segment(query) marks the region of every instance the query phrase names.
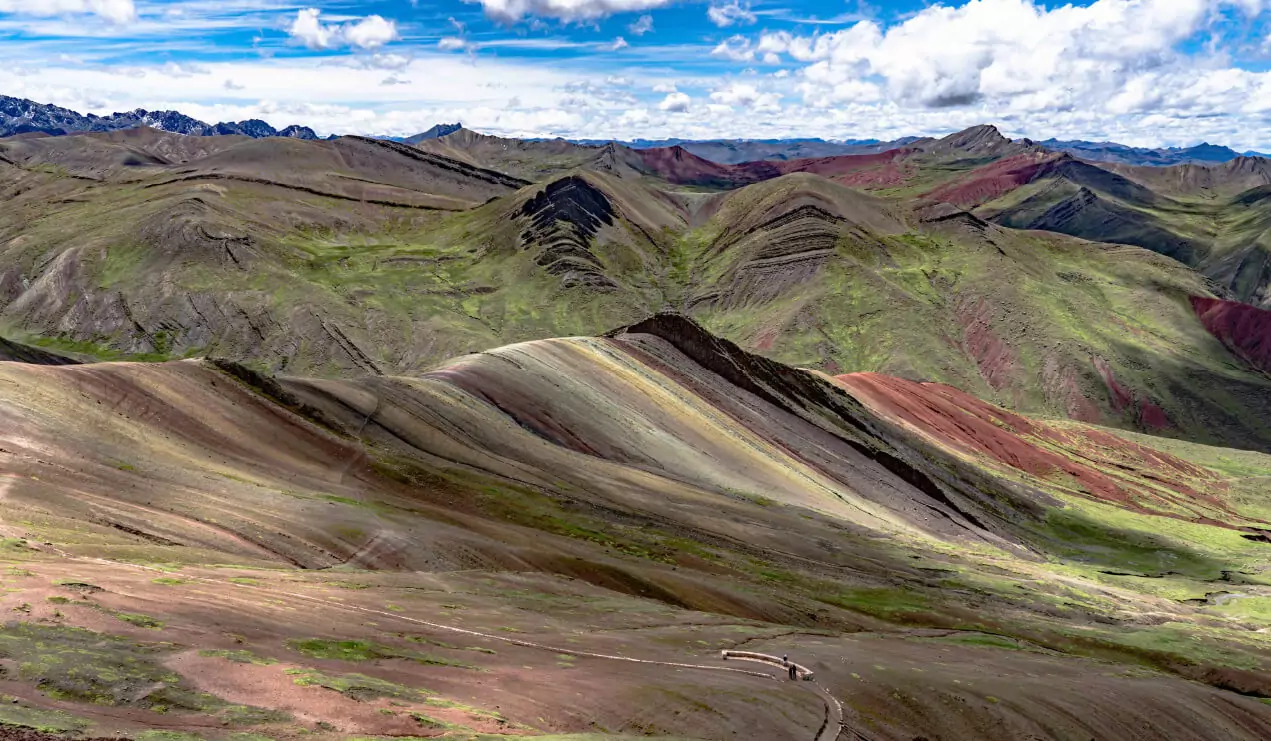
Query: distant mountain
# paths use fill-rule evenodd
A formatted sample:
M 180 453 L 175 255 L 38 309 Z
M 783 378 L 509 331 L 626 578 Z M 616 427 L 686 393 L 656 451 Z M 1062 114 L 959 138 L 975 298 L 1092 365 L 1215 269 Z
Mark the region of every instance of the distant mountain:
M 457 122 L 453 124 L 436 124 L 425 132 L 403 139 L 393 139 L 413 146 L 418 144 L 423 141 L 439 138 L 457 132 L 463 128 L 462 123 Z
M 79 133 L 112 131 L 145 126 L 173 133 L 198 136 L 239 135 L 262 138 L 278 136 L 311 140 L 319 138 L 309 127 L 292 125 L 280 131 L 261 120 L 208 124 L 175 111 L 148 111 L 144 109 L 114 113 L 107 116 L 87 115 L 49 104 L 42 104 L 26 99 L 0 96 L 0 138 L 25 133 L 42 133 L 56 136 Z
M 1048 149 L 1069 153 L 1087 160 L 1132 165 L 1165 166 L 1186 164 L 1225 163 L 1243 156 L 1265 156 L 1253 151 L 1241 153 L 1227 147 L 1207 143 L 1185 148 L 1140 148 L 1109 142 L 1091 142 L 1078 140 L 1062 141 L 1053 138 L 1039 143 Z
M 902 147 L 920 139 L 916 137 L 907 137 L 885 142 L 877 139 L 850 139 L 837 141 L 814 138 L 749 140 L 686 140 L 675 138 L 660 140 L 639 139 L 617 143 L 636 150 L 679 147 L 696 156 L 720 164 L 730 165 L 756 161 L 805 159 L 857 154 L 872 154 Z M 571 140 L 577 144 L 596 146 L 607 144 L 609 140 Z

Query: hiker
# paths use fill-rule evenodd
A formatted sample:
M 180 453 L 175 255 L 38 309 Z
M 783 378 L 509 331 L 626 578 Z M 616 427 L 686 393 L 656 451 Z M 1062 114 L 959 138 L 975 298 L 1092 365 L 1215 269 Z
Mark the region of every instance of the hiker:
M 783 655 L 783 665 L 787 667 L 790 680 L 797 680 L 797 665 L 790 662 L 787 655 Z

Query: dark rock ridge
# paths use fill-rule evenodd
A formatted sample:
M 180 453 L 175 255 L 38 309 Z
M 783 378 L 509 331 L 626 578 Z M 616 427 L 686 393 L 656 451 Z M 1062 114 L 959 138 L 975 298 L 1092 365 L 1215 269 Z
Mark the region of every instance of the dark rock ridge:
M 311 128 L 295 125 L 279 130 L 260 120 L 208 124 L 175 111 L 148 111 L 144 109 L 114 113 L 107 116 L 87 115 L 49 104 L 42 104 L 26 99 L 0 96 L 0 138 L 25 133 L 41 133 L 57 136 L 80 133 L 111 131 L 145 126 L 173 133 L 198 136 L 239 135 L 255 138 L 284 137 L 314 140 L 319 138 Z
M 531 222 L 521 236 L 523 248 L 542 247 L 535 262 L 552 274 L 561 276 L 566 287 L 583 286 L 601 290 L 611 290 L 618 287 L 604 274 L 602 265 L 591 249 L 591 244 L 602 227 L 613 225 L 615 216 L 613 205 L 605 194 L 582 177 L 570 176 L 551 183 L 525 203 L 518 215 L 529 218 Z

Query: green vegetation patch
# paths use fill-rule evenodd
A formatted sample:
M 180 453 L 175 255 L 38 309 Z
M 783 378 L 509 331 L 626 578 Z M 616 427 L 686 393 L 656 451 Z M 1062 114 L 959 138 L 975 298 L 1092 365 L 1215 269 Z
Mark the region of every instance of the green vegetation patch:
M 338 692 L 357 701 L 364 701 L 380 698 L 388 698 L 419 702 L 424 700 L 431 693 L 425 690 L 411 688 L 385 680 L 357 673 L 343 674 L 328 674 L 317 670 L 307 669 L 290 669 L 285 672 L 293 677 L 296 684 L 302 686 L 318 686 Z
M 190 688 L 180 676 L 162 665 L 163 659 L 178 648 L 172 644 L 140 642 L 127 638 L 73 627 L 11 621 L 0 629 L 0 657 L 17 662 L 19 679 L 33 683 L 49 697 L 112 706 L 136 706 L 160 712 L 181 711 L 214 714 L 229 707 L 222 699 Z
M 427 665 L 446 666 L 469 669 L 480 669 L 473 665 L 430 655 L 407 649 L 401 649 L 366 641 L 311 638 L 290 640 L 286 643 L 288 647 L 312 658 L 359 662 L 380 659 L 404 659 Z
M 204 741 L 203 737 L 196 734 L 182 732 L 163 730 L 151 730 L 144 731 L 134 736 L 135 741 Z
M 163 627 L 164 623 L 155 618 L 141 614 L 118 612 L 114 612 L 113 615 L 120 620 L 139 627 L 153 629 L 158 629 Z
M 82 732 L 92 725 L 91 721 L 57 710 L 50 710 L 27 707 L 17 704 L 15 698 L 0 695 L 0 725 L 17 726 L 34 729 L 45 733 L 64 734 L 73 734 Z

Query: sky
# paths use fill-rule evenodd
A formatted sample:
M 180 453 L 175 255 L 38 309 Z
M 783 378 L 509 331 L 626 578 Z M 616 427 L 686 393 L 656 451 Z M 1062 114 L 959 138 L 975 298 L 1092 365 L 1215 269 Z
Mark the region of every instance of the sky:
M 208 122 L 262 118 L 277 127 L 301 124 L 326 133 L 407 136 L 446 121 L 494 135 L 606 139 L 763 138 L 889 139 L 947 133 L 982 123 L 996 124 L 1007 136 L 1114 141 L 1140 146 L 1187 146 L 1206 141 L 1242 150 L 1271 148 L 1271 0 L 1085 0 L 1067 4 L 1012 0 L 433 0 L 0 0 L 0 93 L 99 114 L 138 108 L 174 109 Z

